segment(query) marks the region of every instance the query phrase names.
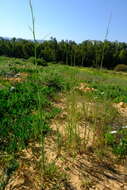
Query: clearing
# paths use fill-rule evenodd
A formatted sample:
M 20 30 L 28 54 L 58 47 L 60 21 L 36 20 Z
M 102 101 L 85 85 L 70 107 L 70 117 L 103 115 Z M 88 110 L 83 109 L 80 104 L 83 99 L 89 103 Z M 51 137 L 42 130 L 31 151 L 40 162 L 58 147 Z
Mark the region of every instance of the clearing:
M 63 65 L 49 64 L 45 67 L 33 65 L 29 60 L 15 59 L 14 58 L 0 57 L 0 190 L 83 190 L 87 189 L 92 190 L 127 190 L 127 128 L 127 74 L 119 73 L 112 71 L 91 69 L 93 68 L 72 67 Z

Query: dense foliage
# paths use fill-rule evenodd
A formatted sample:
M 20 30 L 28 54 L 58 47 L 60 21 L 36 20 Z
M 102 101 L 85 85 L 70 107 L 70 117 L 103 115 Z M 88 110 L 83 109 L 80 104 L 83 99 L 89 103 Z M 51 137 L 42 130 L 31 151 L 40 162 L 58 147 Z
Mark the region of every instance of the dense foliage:
M 126 43 L 105 41 L 104 42 L 100 41 L 95 41 L 87 40 L 83 42 L 78 44 L 73 41 L 65 41 L 63 40 L 59 42 L 54 38 L 49 39 L 51 40 L 41 42 L 37 41 L 37 58 L 44 58 L 42 59 L 48 62 L 55 62 L 62 63 L 68 65 L 74 65 L 90 67 L 100 67 L 102 59 L 103 61 L 103 66 L 104 68 L 113 69 L 116 65 L 120 64 L 124 64 L 127 65 L 127 45 Z M 3 55 L 11 57 L 22 58 L 28 59 L 29 58 L 33 56 L 34 56 L 34 45 L 33 41 L 20 39 L 13 38 L 9 40 L 9 39 L 0 38 L 0 56 Z

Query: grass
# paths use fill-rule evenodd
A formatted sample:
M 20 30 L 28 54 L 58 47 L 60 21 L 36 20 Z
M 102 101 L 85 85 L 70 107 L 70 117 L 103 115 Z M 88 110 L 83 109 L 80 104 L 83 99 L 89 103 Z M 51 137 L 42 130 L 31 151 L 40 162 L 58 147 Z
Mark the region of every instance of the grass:
M 32 63 L 28 60 L 17 59 L 4 57 L 0 57 L 0 138 L 0 154 L 3 155 L 1 161 L 5 166 L 9 172 L 9 177 L 18 166 L 12 163 L 17 163 L 17 158 L 16 156 L 20 151 L 28 146 L 30 142 L 38 141 L 39 143 L 42 135 L 45 137 L 51 132 L 50 123 L 53 118 L 60 113 L 60 109 L 54 106 L 54 102 L 57 98 L 58 94 L 61 92 L 66 99 L 65 103 L 67 115 L 66 120 L 65 132 L 64 137 L 61 133 L 58 126 L 55 138 L 56 139 L 58 158 L 65 148 L 67 152 L 71 152 L 74 156 L 78 154 L 85 153 L 90 146 L 94 152 L 102 157 L 106 153 L 107 155 L 110 150 L 117 155 L 121 157 L 125 157 L 127 153 L 126 129 L 124 130 L 118 130 L 118 135 L 111 135 L 110 131 L 117 128 L 120 128 L 123 124 L 121 120 L 121 116 L 117 110 L 113 105 L 114 103 L 123 102 L 127 103 L 127 98 L 126 94 L 127 90 L 127 78 L 120 73 L 114 73 L 103 70 L 99 71 L 95 69 L 82 68 L 51 64 L 49 63 L 47 67 L 40 66 L 34 67 Z M 56 178 L 59 178 L 57 166 L 53 163 L 45 163 L 45 177 L 51 180 L 54 172 L 57 174 Z M 94 88 L 94 91 L 83 91 L 78 89 L 81 83 L 86 84 L 90 88 Z M 1 182 L 3 180 L 0 180 L 2 188 L 3 188 L 8 181 Z M 20 78 L 21 80 L 17 82 L 16 78 Z M 86 186 L 89 185 L 89 181 L 85 183 Z M 39 97 L 38 94 L 38 89 L 39 91 Z
M 77 151 L 83 146 L 85 149 L 86 144 L 89 144 L 91 132 L 84 130 L 84 141 L 80 137 L 79 126 L 79 122 L 84 120 L 91 127 L 93 131 L 93 142 L 92 142 L 95 147 L 103 152 L 105 146 L 106 149 L 106 142 L 105 135 L 115 128 L 117 128 L 123 125 L 121 121 L 121 116 L 113 105 L 115 103 L 123 102 L 127 102 L 127 95 L 126 97 L 127 88 L 126 84 L 127 80 L 123 75 L 121 79 L 121 74 L 116 74 L 102 70 L 101 72 L 95 69 L 81 69 L 76 67 L 61 66 L 56 67 L 61 71 L 63 67 L 62 76 L 66 78 L 69 82 L 70 78 L 71 78 L 72 87 L 77 86 L 81 83 L 87 83 L 88 86 L 95 89 L 95 91 L 86 92 L 78 91 L 74 94 L 73 91 L 69 95 L 69 99 L 67 104 L 68 110 L 67 112 L 68 118 L 66 130 L 67 139 L 66 143 L 71 146 L 77 146 Z M 78 105 L 76 105 L 81 103 L 81 108 L 79 109 Z M 121 145 L 121 152 L 126 152 L 123 150 Z M 125 142 L 123 148 L 126 149 Z M 82 140 L 85 143 L 82 145 Z M 78 146 L 74 144 L 77 142 Z M 81 101 L 83 98 L 84 102 Z
M 8 151 L 17 150 L 23 147 L 28 143 L 26 139 L 36 138 L 40 131 L 37 126 L 38 118 L 39 114 L 38 105 L 38 85 L 39 87 L 40 95 L 39 99 L 42 118 L 40 126 L 42 131 L 48 131 L 49 119 L 53 117 L 59 110 L 53 107 L 51 103 L 56 94 L 62 90 L 66 91 L 74 88 L 74 86 L 78 86 L 81 82 L 87 83 L 89 87 L 92 87 L 96 89 L 96 91 L 85 93 L 87 92 L 78 92 L 74 96 L 73 93 L 70 95 L 69 104 L 71 104 L 70 108 L 69 113 L 68 123 L 72 122 L 74 124 L 69 124 L 72 129 L 70 129 L 72 134 L 73 129 L 77 131 L 74 126 L 78 122 L 77 117 L 75 112 L 76 108 L 75 98 L 79 99 L 84 98 L 91 101 L 96 103 L 92 104 L 92 108 L 88 107 L 91 109 L 91 113 L 84 109 L 89 106 L 85 106 L 83 102 L 84 107 L 82 109 L 83 113 L 79 113 L 80 117 L 81 115 L 85 116 L 85 120 L 94 123 L 95 117 L 97 122 L 103 120 L 103 122 L 109 125 L 114 118 L 112 118 L 118 115 L 115 112 L 115 108 L 111 108 L 111 102 L 127 102 L 126 93 L 127 89 L 126 85 L 127 79 L 120 79 L 119 74 L 115 77 L 96 70 L 81 70 L 77 68 L 72 68 L 68 66 L 54 65 L 50 65 L 46 68 L 39 66 L 40 71 L 39 74 L 36 70 L 32 70 L 32 65 L 31 67 L 30 62 L 27 67 L 23 66 L 27 64 L 27 63 L 17 59 L 16 62 L 18 61 L 21 63 L 16 66 L 14 58 L 11 59 L 2 57 L 0 59 L 0 66 L 4 67 L 1 71 L 1 84 L 4 87 L 0 89 L 0 112 L 1 116 L 0 125 L 2 133 L 1 134 L 1 142 L 4 142 L 3 150 L 6 150 L 7 146 Z M 5 75 L 2 73 L 12 72 L 12 68 L 10 67 L 8 63 L 12 63 L 15 73 L 20 72 L 25 72 L 29 74 L 26 80 L 20 83 L 14 83 L 13 81 L 3 80 L 2 78 Z M 12 86 L 14 86 L 14 90 L 10 91 Z M 96 112 L 99 108 L 100 112 Z M 73 120 L 71 117 L 72 114 Z

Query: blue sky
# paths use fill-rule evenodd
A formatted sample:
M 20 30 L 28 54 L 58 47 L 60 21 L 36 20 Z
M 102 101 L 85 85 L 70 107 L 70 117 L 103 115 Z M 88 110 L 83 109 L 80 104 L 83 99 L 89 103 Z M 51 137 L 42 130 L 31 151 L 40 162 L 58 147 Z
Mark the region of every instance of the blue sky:
M 106 29 L 111 11 L 112 13 L 112 19 L 110 27 L 109 35 L 108 36 L 108 40 L 115 41 L 115 40 L 127 42 L 127 0 L 32 0 L 36 19 L 36 27 L 37 39 L 48 39 L 52 36 L 57 38 L 59 40 L 63 39 L 66 40 L 74 40 L 78 42 L 89 39 L 94 40 L 103 40 L 105 35 Z M 0 0 L 0 36 L 9 37 L 18 37 L 30 39 L 33 38 L 28 26 L 32 24 L 31 23 L 30 10 L 28 4 L 28 0 Z

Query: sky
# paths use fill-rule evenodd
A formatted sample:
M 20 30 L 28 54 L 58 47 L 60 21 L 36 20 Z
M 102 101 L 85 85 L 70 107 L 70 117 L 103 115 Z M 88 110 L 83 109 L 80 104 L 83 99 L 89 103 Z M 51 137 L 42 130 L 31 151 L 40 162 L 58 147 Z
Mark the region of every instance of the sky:
M 127 42 L 127 0 L 32 0 L 34 10 L 34 14 L 36 19 L 36 38 L 42 40 L 48 40 L 51 36 L 56 38 L 58 40 L 73 40 L 79 43 L 85 40 L 104 40 L 107 26 L 108 24 L 110 15 L 112 14 L 111 22 L 109 28 L 109 33 L 107 39 L 111 41 L 116 41 Z M 14 37 L 19 38 L 32 39 L 32 34 L 29 28 L 31 25 L 31 17 L 29 5 L 29 0 L 0 0 L 0 36 L 5 37 Z

